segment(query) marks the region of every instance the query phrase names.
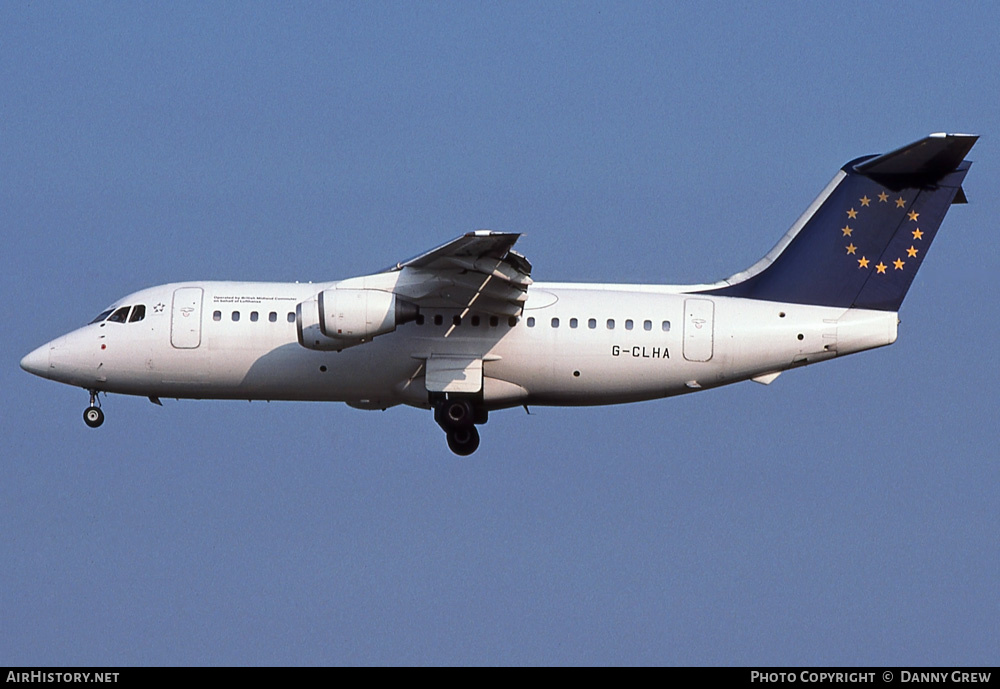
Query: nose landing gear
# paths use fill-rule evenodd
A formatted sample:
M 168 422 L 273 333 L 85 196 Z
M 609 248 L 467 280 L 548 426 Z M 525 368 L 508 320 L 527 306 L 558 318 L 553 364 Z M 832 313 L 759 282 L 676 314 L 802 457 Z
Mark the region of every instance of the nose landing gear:
M 475 425 L 485 423 L 487 419 L 487 411 L 476 405 L 472 400 L 460 398 L 442 398 L 433 403 L 435 420 L 446 433 L 449 449 L 458 456 L 469 456 L 478 449 L 480 442 L 480 435 Z
M 99 405 L 98 391 L 93 389 L 89 391 L 90 393 L 90 405 L 85 410 L 83 414 L 84 421 L 86 425 L 92 428 L 97 428 L 103 424 L 105 416 Z

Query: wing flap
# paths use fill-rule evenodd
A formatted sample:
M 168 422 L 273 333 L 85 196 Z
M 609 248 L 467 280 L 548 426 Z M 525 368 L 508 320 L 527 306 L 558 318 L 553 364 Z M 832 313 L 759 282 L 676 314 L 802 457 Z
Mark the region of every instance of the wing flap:
M 469 356 L 453 355 L 441 355 L 433 354 L 426 360 L 425 373 L 425 387 L 430 392 L 459 393 L 479 393 L 483 388 L 482 359 L 474 355 Z
M 526 258 L 511 249 L 521 234 L 484 231 L 477 231 L 459 237 L 424 254 L 397 264 L 389 270 L 401 273 L 392 290 L 399 296 L 424 308 L 454 308 L 504 316 L 519 315 L 527 298 L 527 290 L 532 281 L 530 277 L 531 265 Z

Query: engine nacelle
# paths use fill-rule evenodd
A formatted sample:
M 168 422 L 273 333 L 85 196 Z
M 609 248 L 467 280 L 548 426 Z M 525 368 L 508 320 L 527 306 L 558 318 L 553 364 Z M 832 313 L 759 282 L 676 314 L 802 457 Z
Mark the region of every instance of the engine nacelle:
M 332 289 L 325 290 L 317 296 L 321 331 L 327 337 L 337 340 L 358 341 L 367 341 L 376 336 L 394 331 L 397 326 L 416 319 L 419 311 L 415 305 L 397 299 L 394 293 L 367 289 Z
M 339 350 L 369 341 L 376 336 L 394 331 L 397 326 L 416 319 L 419 311 L 415 305 L 397 298 L 393 293 L 366 289 L 334 289 L 325 290 L 312 299 L 304 301 L 297 305 L 296 320 L 299 343 L 306 348 L 325 351 Z
M 313 298 L 298 304 L 296 308 L 296 325 L 298 340 L 301 346 L 311 349 L 323 351 L 340 350 L 352 344 L 360 344 L 360 342 L 350 343 L 330 338 L 323 334 L 320 325 L 320 311 L 317 299 Z

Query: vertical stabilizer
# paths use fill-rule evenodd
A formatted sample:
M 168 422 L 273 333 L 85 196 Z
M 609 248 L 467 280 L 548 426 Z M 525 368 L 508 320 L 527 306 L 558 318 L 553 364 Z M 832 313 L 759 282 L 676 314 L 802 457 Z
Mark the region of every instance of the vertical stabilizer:
M 847 163 L 802 219 L 763 260 L 749 269 L 730 278 L 727 285 L 704 293 L 793 303 L 897 311 L 951 204 L 966 202 L 961 186 L 971 163 L 963 159 L 979 137 L 960 134 L 934 134 L 898 150 L 878 156 L 869 156 Z

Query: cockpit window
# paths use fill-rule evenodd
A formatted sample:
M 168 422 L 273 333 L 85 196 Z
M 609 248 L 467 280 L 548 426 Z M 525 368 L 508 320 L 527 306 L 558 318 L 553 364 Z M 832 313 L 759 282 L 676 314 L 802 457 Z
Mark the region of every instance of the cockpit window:
M 124 306 L 114 311 L 114 312 L 108 319 L 107 318 L 108 322 L 125 323 L 127 319 L 130 307 L 128 306 Z
M 93 324 L 104 321 L 108 316 L 112 313 L 113 309 L 109 309 L 100 313 L 97 317 L 92 320 L 89 324 Z
M 131 314 L 128 321 L 129 323 L 136 322 L 143 320 L 145 315 L 145 306 L 141 304 L 133 307 Z

